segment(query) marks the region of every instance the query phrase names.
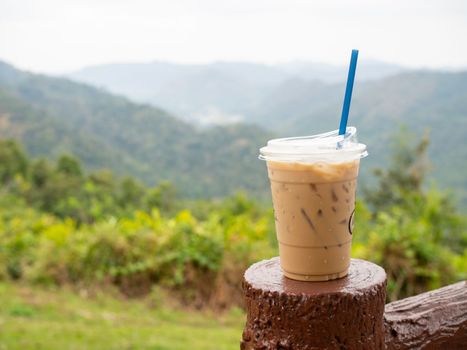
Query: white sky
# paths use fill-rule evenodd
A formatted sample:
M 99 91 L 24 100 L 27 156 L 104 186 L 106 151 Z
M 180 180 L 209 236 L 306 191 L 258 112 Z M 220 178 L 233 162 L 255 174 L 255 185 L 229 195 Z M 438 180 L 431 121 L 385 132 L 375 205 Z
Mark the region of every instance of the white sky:
M 376 59 L 415 67 L 448 68 L 467 67 L 467 1 L 463 0 L 322 0 L 90 0 L 0 0 L 0 58 L 21 68 L 40 72 L 59 73 L 77 69 L 87 65 L 115 62 L 139 62 L 163 60 L 185 63 L 202 63 L 220 60 L 234 60 L 272 63 L 296 60 L 306 60 L 346 65 L 352 48 L 360 48 L 360 58 Z

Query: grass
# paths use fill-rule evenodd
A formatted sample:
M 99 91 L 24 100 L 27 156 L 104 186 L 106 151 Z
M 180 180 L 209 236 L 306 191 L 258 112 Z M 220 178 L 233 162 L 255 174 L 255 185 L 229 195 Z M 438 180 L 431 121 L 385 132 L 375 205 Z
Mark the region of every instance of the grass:
M 41 350 L 76 350 L 80 349 L 93 350 L 133 350 L 140 349 L 155 350 L 202 349 L 223 350 L 238 349 L 245 317 L 240 309 L 234 309 L 221 316 L 206 312 L 180 311 L 156 304 L 163 304 L 160 297 L 153 295 L 143 300 L 124 300 L 105 294 L 99 294 L 91 297 L 63 289 L 47 289 L 6 283 L 0 283 L 0 350 L 28 349 Z

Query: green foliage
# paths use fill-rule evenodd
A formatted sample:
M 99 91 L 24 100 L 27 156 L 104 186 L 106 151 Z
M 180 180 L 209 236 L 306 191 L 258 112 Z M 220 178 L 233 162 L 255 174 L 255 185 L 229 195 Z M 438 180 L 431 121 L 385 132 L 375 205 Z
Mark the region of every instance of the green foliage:
M 362 235 L 354 246 L 354 255 L 374 261 L 385 267 L 389 277 L 388 287 L 390 300 L 419 293 L 426 290 L 440 287 L 453 281 L 467 278 L 466 270 L 462 268 L 467 260 L 467 218 L 457 213 L 455 206 L 449 193 L 444 193 L 433 187 L 425 190 L 423 181 L 426 176 L 428 137 L 424 137 L 416 144 L 407 141 L 414 138 L 404 132 L 396 137 L 396 147 L 390 167 L 384 170 L 378 168 L 375 173 L 379 181 L 377 188 L 364 190 L 372 212 L 362 202 L 357 206 L 359 214 L 364 212 L 363 222 L 358 221 Z
M 162 182 L 159 186 L 148 189 L 131 177 L 126 177 L 120 180 L 109 171 L 100 171 L 87 175 L 83 174 L 81 163 L 77 158 L 67 155 L 60 156 L 55 164 L 43 159 L 29 160 L 15 141 L 0 141 L 0 175 L 3 182 L 3 191 L 17 196 L 24 199 L 30 206 L 61 218 L 71 218 L 79 223 L 90 223 L 100 219 L 112 216 L 126 216 L 138 209 L 144 209 L 149 212 L 153 208 L 157 208 L 163 213 L 174 213 L 176 209 L 177 195 L 174 187 L 168 182 Z
M 175 187 L 171 183 L 167 181 L 162 181 L 157 187 L 149 190 L 146 195 L 145 200 L 144 207 L 149 208 L 153 208 L 155 207 L 160 208 L 162 212 L 168 213 L 172 213 L 176 210 L 177 206 L 177 191 Z
M 0 265 L 2 278 L 23 279 L 31 282 L 52 283 L 113 283 L 121 287 L 123 292 L 131 295 L 147 291 L 155 283 L 183 291 L 187 284 L 191 285 L 194 293 L 207 286 L 212 294 L 207 297 L 215 298 L 215 283 L 226 274 L 233 274 L 236 283 L 240 282 L 242 271 L 256 260 L 273 256 L 276 252 L 267 239 L 270 224 L 267 217 L 254 215 L 249 211 L 236 216 L 219 211 L 211 213 L 207 219 L 201 221 L 185 210 L 170 218 L 163 218 L 155 208 L 151 213 L 138 211 L 131 217 L 118 220 L 111 219 L 90 225 L 78 225 L 71 219 L 62 220 L 30 210 L 20 216 L 12 215 L 4 210 L 0 222 Z M 137 279 L 141 291 L 130 290 Z M 193 273 L 204 277 L 198 281 L 193 279 Z
M 14 142 L 4 142 L 3 154 L 17 154 L 25 166 L 16 166 L 18 157 L 3 157 L 8 180 L 0 189 L 0 279 L 22 280 L 34 283 L 89 285 L 110 284 L 118 286 L 126 295 L 149 294 L 153 285 L 169 289 L 182 300 L 196 306 L 213 305 L 221 307 L 242 303 L 240 286 L 243 272 L 252 262 L 278 255 L 272 210 L 260 205 L 242 193 L 220 200 L 183 201 L 177 198 L 175 188 L 167 182 L 149 190 L 132 178 L 119 179 L 107 170 L 83 175 L 79 161 L 69 156 L 61 157 L 55 164 L 44 160 L 28 160 Z M 366 192 L 370 205 L 361 200 L 357 202 L 354 234 L 353 255 L 376 262 L 385 268 L 389 276 L 388 291 L 390 300 L 432 289 L 467 277 L 467 217 L 458 214 L 448 192 L 443 192 L 433 186 L 425 188 L 423 181 L 425 168 L 416 166 L 424 156 L 424 140 L 417 146 L 401 143 L 390 168 L 378 172 L 380 181 L 378 187 Z
M 82 172 L 81 167 L 79 160 L 72 156 L 67 155 L 63 155 L 58 159 L 57 166 L 57 172 L 64 174 L 69 176 L 78 177 L 82 176 Z
M 141 201 L 144 193 L 144 189 L 142 185 L 137 182 L 137 181 L 130 177 L 125 177 L 121 183 L 120 191 L 117 196 L 117 201 L 120 206 L 125 208 L 126 207 L 134 205 L 136 207 L 141 207 Z
M 77 284 L 110 283 L 119 286 L 124 293 L 134 295 L 147 293 L 155 283 L 176 290 L 188 302 L 195 300 L 224 304 L 232 303 L 219 300 L 215 292 L 218 285 L 231 285 L 221 298 L 228 298 L 229 293 L 237 293 L 243 270 L 256 260 L 273 256 L 276 252 L 270 213 L 263 210 L 245 196 L 240 194 L 219 202 L 196 201 L 184 204 L 177 199 L 175 188 L 167 181 L 149 190 L 131 177 L 117 179 L 108 170 L 84 175 L 78 159 L 62 155 L 55 164 L 43 160 L 27 161 L 28 166 L 22 168 L 9 166 L 8 162 L 15 164 L 18 160 L 14 157 L 5 160 L 5 165 L 9 167 L 11 182 L 2 188 L 5 195 L 0 203 L 0 278 L 25 280 L 32 282 L 63 284 Z M 20 150 L 15 143 L 7 141 L 5 149 Z M 196 216 L 188 209 L 180 210 L 184 207 L 196 208 Z
M 365 198 L 374 211 L 379 211 L 390 207 L 394 205 L 400 205 L 406 203 L 406 196 L 412 193 L 421 193 L 424 182 L 427 175 L 428 165 L 427 154 L 429 143 L 429 137 L 426 133 L 419 143 L 414 145 L 408 140 L 415 140 L 415 137 L 403 128 L 400 133 L 396 135 L 393 141 L 393 148 L 392 159 L 388 167 L 385 169 L 378 168 L 374 170 L 374 174 L 379 181 L 377 188 L 373 189 L 365 188 Z
M 24 153 L 17 143 L 11 140 L 0 140 L 0 183 L 4 185 L 12 181 L 17 174 L 24 176 L 26 175 L 27 167 L 27 161 L 26 157 Z
M 414 215 L 408 215 L 407 211 L 400 207 L 394 206 L 389 209 L 378 213 L 367 231 L 356 231 L 358 236 L 353 245 L 353 255 L 375 262 L 384 267 L 388 275 L 388 296 L 390 300 L 394 300 L 439 287 L 467 277 L 464 270 L 456 267 L 459 261 L 467 261 L 467 233 L 465 229 L 465 219 L 461 225 L 453 225 L 442 232 L 449 236 L 454 230 L 455 234 L 462 233 L 463 237 L 459 236 L 459 244 L 452 249 L 445 238 L 437 233 L 431 210 L 442 211 L 442 207 L 431 208 Z M 440 195 L 433 191 L 427 200 L 436 202 L 436 198 L 431 197 Z

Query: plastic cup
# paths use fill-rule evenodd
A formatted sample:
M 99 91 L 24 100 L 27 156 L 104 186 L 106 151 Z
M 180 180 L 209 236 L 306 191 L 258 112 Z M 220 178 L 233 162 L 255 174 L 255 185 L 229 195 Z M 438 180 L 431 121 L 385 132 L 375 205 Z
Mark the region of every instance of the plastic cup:
M 326 281 L 346 276 L 349 268 L 355 205 L 355 196 L 360 159 L 367 155 L 366 146 L 357 142 L 355 127 L 348 127 L 345 135 L 339 135 L 337 131 L 311 136 L 269 140 L 267 146 L 260 149 L 260 159 L 266 160 L 270 180 L 281 266 L 285 276 L 292 279 L 307 281 Z

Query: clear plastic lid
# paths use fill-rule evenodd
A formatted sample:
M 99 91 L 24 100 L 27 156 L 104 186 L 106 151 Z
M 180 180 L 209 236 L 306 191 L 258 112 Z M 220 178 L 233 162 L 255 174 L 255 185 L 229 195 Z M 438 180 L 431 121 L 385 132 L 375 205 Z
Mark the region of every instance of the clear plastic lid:
M 274 139 L 267 142 L 267 146 L 261 148 L 259 159 L 270 161 L 291 162 L 305 162 L 305 163 L 322 161 L 331 162 L 338 162 L 356 160 L 364 157 L 368 155 L 365 144 L 358 143 L 356 134 L 357 132 L 355 127 L 347 127 L 345 135 L 338 135 L 338 130 L 320 134 L 309 136 Z

